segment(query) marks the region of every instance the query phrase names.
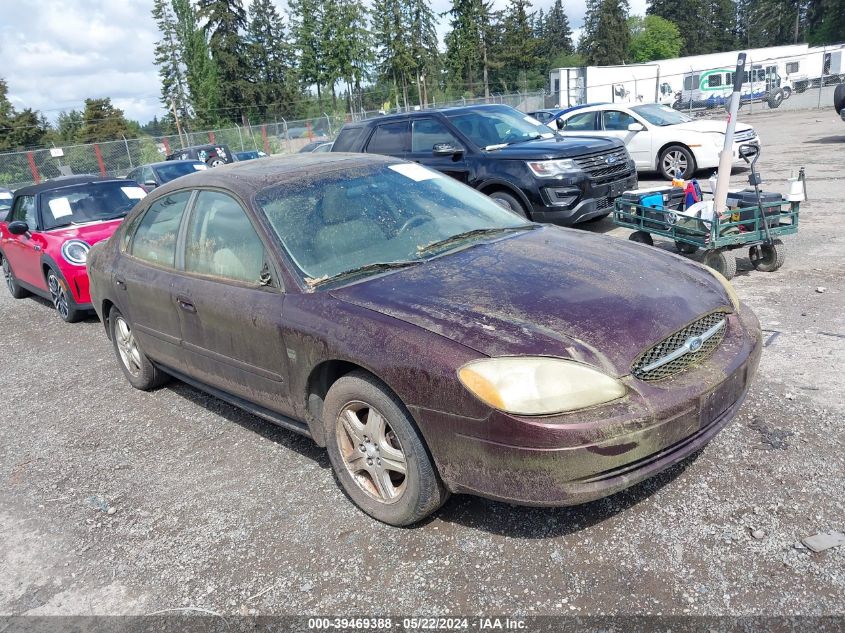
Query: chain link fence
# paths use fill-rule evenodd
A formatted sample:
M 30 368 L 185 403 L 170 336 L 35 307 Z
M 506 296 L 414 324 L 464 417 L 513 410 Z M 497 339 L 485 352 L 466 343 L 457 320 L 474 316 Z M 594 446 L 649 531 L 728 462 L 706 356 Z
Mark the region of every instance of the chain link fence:
M 550 77 L 552 100 L 562 108 L 596 102 L 625 104 L 658 103 L 672 107 L 693 117 L 724 113 L 731 96 L 737 60 L 737 51 L 649 63 L 618 66 L 564 68 L 553 70 Z M 837 84 L 845 82 L 845 45 L 811 48 L 804 44 L 748 50 L 741 94 L 741 116 L 781 110 L 804 110 L 833 107 L 833 95 Z
M 95 174 L 121 177 L 139 165 L 161 161 L 168 155 L 188 146 L 210 144 L 228 146 L 233 153 L 260 150 L 268 154 L 295 154 L 311 141 L 332 140 L 345 122 L 383 115 L 384 111 L 362 111 L 344 118 L 327 114 L 309 119 L 290 121 L 282 119 L 251 125 L 203 131 L 183 131 L 182 135 L 150 136 L 88 144 L 80 144 L 0 154 L 0 186 L 13 190 L 32 183 L 65 175 L 80 174 Z M 543 91 L 458 100 L 446 103 L 431 102 L 430 108 L 490 103 L 505 104 L 526 112 L 544 108 L 546 96 Z M 424 109 L 419 106 L 391 109 L 389 113 Z

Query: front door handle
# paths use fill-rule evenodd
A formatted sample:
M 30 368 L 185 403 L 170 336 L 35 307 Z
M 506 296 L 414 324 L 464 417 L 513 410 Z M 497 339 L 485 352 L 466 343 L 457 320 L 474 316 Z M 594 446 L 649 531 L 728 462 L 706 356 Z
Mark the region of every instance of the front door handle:
M 187 298 L 179 295 L 176 299 L 177 303 L 181 309 L 187 312 L 192 313 L 196 313 L 196 308 L 192 302 Z

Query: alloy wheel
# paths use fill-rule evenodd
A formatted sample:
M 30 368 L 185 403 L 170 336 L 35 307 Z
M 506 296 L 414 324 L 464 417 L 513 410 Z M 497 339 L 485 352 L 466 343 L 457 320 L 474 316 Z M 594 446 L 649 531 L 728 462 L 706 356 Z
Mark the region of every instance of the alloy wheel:
M 48 276 L 48 285 L 54 307 L 63 319 L 67 320 L 69 313 L 69 306 L 66 293 L 60 281 L 54 273 L 50 273 Z
M 5 279 L 8 288 L 11 293 L 15 295 L 15 288 L 14 281 L 11 270 L 10 266 L 7 259 L 3 258 L 2 266 Z
M 681 176 L 687 171 L 688 163 L 685 155 L 679 150 L 674 150 L 666 153 L 663 159 L 663 165 L 665 173 L 674 175 L 675 177 Z
M 141 371 L 141 358 L 140 351 L 134 338 L 134 334 L 126 321 L 122 316 L 117 316 L 115 324 L 115 334 L 118 351 L 122 362 L 129 373 L 133 376 L 137 377 Z
M 340 411 L 336 428 L 340 453 L 346 468 L 359 488 L 372 498 L 382 503 L 394 503 L 401 497 L 406 488 L 407 464 L 406 456 L 396 435 L 385 417 L 377 409 L 363 402 L 351 402 Z

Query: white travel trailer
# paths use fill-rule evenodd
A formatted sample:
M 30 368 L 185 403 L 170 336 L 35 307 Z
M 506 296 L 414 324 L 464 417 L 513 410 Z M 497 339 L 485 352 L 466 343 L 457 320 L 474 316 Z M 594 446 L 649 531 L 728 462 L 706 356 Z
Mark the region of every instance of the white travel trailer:
M 555 69 L 550 72 L 550 87 L 560 108 L 596 102 L 654 102 L 672 105 L 694 102 L 696 98 L 690 94 L 684 95 L 685 82 L 693 84 L 685 89 L 690 92 L 696 84 L 691 78 L 697 74 L 700 78 L 704 73 L 734 68 L 739 52 L 746 52 L 749 67 L 760 67 L 765 76 L 753 72 L 746 92 L 755 100 L 769 99 L 777 89 L 781 89 L 780 98 L 787 98 L 794 92 L 800 92 L 822 81 L 822 76 L 829 77 L 845 74 L 843 45 L 814 48 L 809 48 L 806 43 L 678 58 L 631 65 L 574 67 Z M 760 90 L 759 82 L 766 84 L 765 90 Z M 825 83 L 833 82 L 825 78 Z

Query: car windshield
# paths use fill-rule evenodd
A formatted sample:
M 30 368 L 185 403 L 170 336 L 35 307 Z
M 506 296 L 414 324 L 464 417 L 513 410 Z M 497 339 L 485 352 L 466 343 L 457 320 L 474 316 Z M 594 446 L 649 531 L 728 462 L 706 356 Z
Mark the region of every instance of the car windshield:
M 201 170 L 207 169 L 206 164 L 199 162 L 175 162 L 153 167 L 162 184 L 169 182 L 179 177 Z
M 666 126 L 690 122 L 692 119 L 685 115 L 665 105 L 653 104 L 645 104 L 632 107 L 631 110 L 635 112 L 652 124 L 659 126 Z
M 125 216 L 146 193 L 137 183 L 126 181 L 112 181 L 110 182 L 96 182 L 70 186 L 43 192 L 41 196 L 43 221 L 45 230 L 69 225 L 114 219 Z
M 501 106 L 454 114 L 446 115 L 456 127 L 460 131 L 479 147 L 486 149 L 493 149 L 540 138 L 554 138 L 555 134 L 547 127 L 532 117 L 505 106 Z
M 514 214 L 480 193 L 446 176 L 416 164 L 401 163 L 392 165 L 370 165 L 311 177 L 262 190 L 255 198 L 292 260 L 299 267 L 308 283 L 316 285 L 339 275 L 365 268 L 364 273 L 399 265 L 411 265 L 453 249 L 537 226 Z

